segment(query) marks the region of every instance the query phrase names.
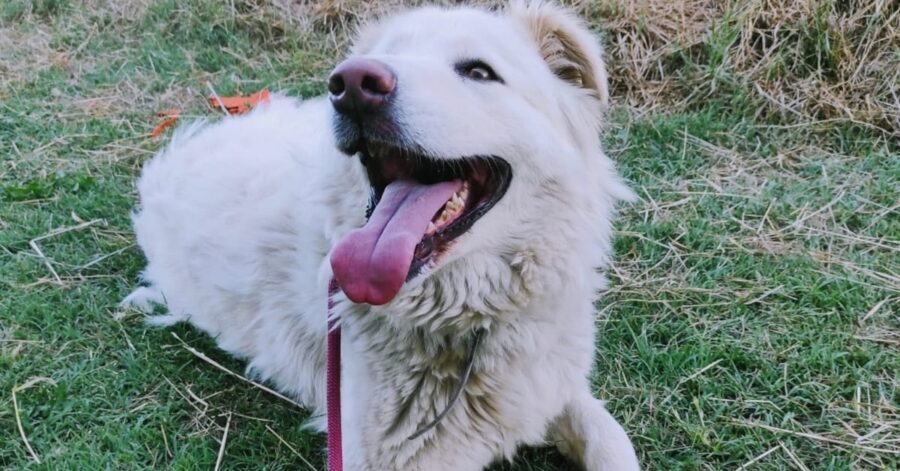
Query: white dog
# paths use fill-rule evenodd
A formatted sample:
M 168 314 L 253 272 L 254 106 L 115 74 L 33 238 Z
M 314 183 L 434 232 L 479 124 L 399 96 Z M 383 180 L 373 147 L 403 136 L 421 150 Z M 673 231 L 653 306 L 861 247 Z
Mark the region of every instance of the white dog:
M 592 394 L 588 377 L 595 348 L 595 298 L 605 281 L 599 270 L 609 263 L 611 227 L 615 202 L 633 196 L 600 148 L 601 112 L 608 100 L 607 77 L 597 40 L 574 16 L 555 6 L 533 1 L 493 12 L 470 8 L 423 8 L 389 17 L 362 30 L 348 59 L 329 78 L 330 97 L 303 102 L 279 96 L 246 116 L 181 129 L 167 148 L 146 164 L 139 185 L 141 209 L 133 218 L 138 241 L 149 262 L 143 275 L 148 285 L 133 292 L 125 301 L 143 307 L 163 302 L 169 314 L 152 319 L 163 325 L 185 320 L 215 337 L 222 349 L 249 361 L 248 369 L 323 416 L 325 411 L 325 354 L 327 287 L 333 276 L 343 292 L 335 297 L 343 331 L 342 403 L 344 464 L 348 470 L 480 470 L 497 459 L 511 458 L 521 445 L 551 442 L 588 470 L 638 470 L 635 452 L 623 429 Z M 411 438 L 449 406 L 447 415 L 435 426 Z M 459 401 L 449 404 L 458 387 L 463 388 Z

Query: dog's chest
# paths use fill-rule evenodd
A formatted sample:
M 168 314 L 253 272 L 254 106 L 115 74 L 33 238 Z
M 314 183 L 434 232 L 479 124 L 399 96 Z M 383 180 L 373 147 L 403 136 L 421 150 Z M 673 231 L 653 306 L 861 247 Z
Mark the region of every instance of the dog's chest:
M 497 328 L 486 336 L 476 353 L 472 373 L 459 400 L 437 427 L 415 440 L 407 439 L 444 410 L 457 388 L 472 350 L 473 334 L 443 337 L 422 332 L 395 330 L 385 324 L 374 326 L 375 319 L 356 325 L 345 325 L 344 364 L 345 450 L 358 447 L 356 459 L 366 466 L 377 466 L 381 469 L 416 469 L 414 464 L 424 456 L 444 450 L 470 449 L 473 454 L 486 455 L 487 459 L 513 452 L 518 444 L 541 441 L 547 424 L 543 418 L 556 416 L 561 412 L 563 400 L 559 390 L 569 390 L 587 372 L 581 368 L 570 368 L 571 362 L 561 358 L 559 350 L 545 349 L 533 340 L 553 338 L 544 326 L 524 321 L 515 326 Z

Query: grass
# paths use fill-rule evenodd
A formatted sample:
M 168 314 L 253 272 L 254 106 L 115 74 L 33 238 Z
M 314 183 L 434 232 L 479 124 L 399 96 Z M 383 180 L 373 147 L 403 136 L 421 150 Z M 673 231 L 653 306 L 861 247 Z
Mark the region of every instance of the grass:
M 635 3 L 606 0 L 575 5 L 606 38 L 617 101 L 607 131 L 607 147 L 643 201 L 625 208 L 619 222 L 611 290 L 602 299 L 595 389 L 631 433 L 647 469 L 794 469 L 807 470 L 890 469 L 900 468 L 900 145 L 895 80 L 898 74 L 897 3 L 648 1 Z M 214 469 L 219 459 L 222 469 L 324 469 L 323 439 L 301 428 L 306 412 L 222 372 L 190 351 L 187 345 L 234 372 L 243 366 L 217 350 L 211 340 L 189 328 L 149 329 L 135 312 L 119 310 L 117 303 L 135 284 L 142 262 L 128 220 L 135 201 L 133 181 L 140 167 L 165 140 L 147 137 L 158 110 L 180 105 L 188 116 L 213 116 L 204 104 L 207 80 L 223 95 L 266 87 L 308 97 L 322 92 L 324 78 L 364 2 L 336 0 L 291 5 L 248 0 L 233 2 L 11 0 L 0 7 L 0 463 L 2 469 Z M 553 451 L 537 448 L 496 469 L 559 470 L 569 468 Z

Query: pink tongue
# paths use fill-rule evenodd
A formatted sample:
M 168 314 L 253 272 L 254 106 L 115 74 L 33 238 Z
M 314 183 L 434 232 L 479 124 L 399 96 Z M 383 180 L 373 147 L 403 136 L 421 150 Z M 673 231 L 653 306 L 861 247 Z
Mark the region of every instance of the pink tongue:
M 463 184 L 459 181 L 443 182 L 431 185 L 422 184 L 407 180 L 397 180 L 387 186 L 378 205 L 365 226 L 350 232 L 338 242 L 331 255 L 331 263 L 334 275 L 342 290 L 352 302 L 376 305 L 385 304 L 394 298 L 406 280 L 417 244 L 421 241 L 430 221 L 435 214 Z

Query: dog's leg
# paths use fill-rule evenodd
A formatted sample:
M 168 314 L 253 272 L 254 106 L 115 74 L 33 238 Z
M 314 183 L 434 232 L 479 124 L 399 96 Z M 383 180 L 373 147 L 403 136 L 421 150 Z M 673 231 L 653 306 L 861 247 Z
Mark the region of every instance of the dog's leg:
M 605 408 L 602 401 L 596 399 L 585 393 L 568 404 L 564 412 L 551 427 L 550 436 L 563 454 L 582 465 L 587 471 L 638 471 L 639 465 L 631 441 L 622 427 Z

